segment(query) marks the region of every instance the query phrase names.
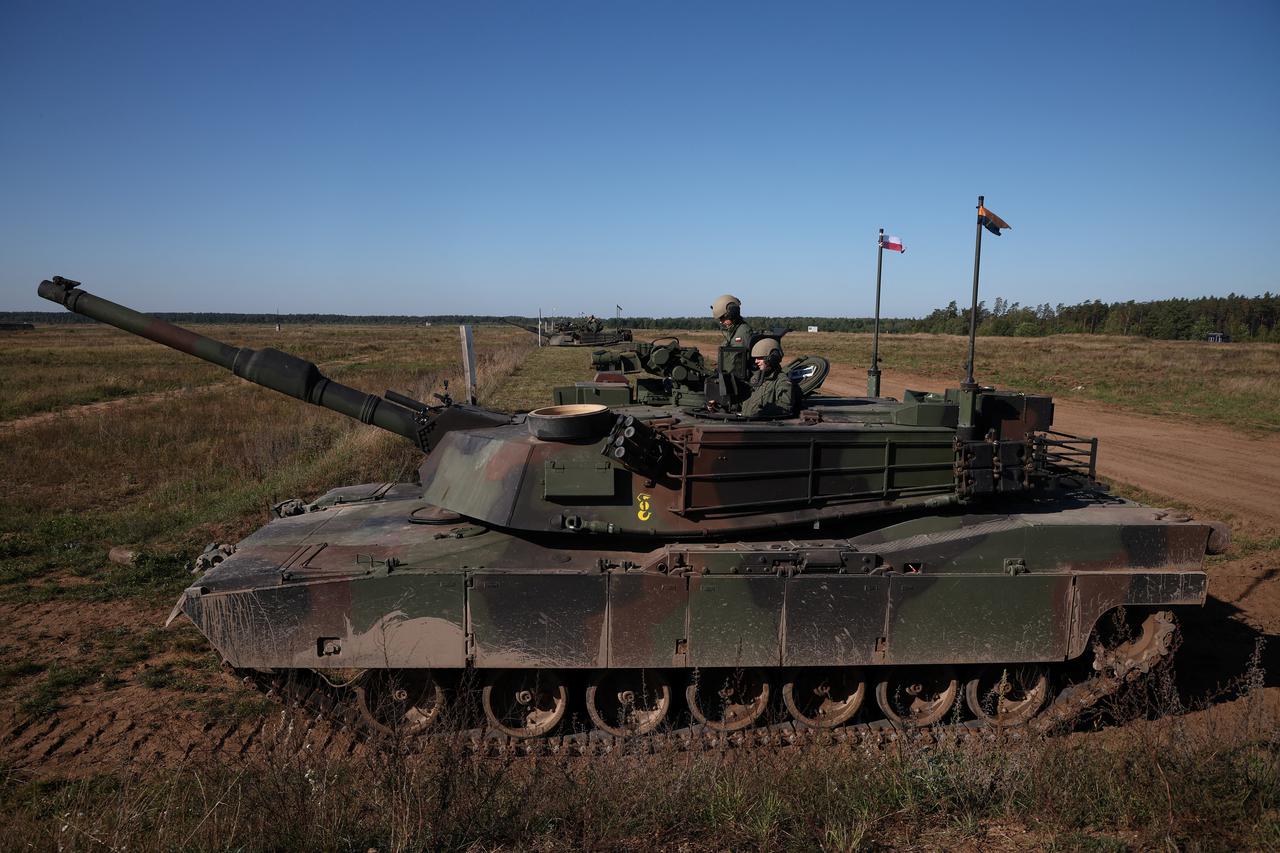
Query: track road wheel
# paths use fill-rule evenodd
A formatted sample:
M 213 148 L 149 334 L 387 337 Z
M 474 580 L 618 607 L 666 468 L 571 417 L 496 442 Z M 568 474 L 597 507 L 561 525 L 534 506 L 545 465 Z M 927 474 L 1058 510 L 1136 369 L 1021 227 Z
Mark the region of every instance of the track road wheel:
M 966 704 L 975 715 L 992 726 L 1007 727 L 1022 725 L 1030 721 L 1043 707 L 1049 695 L 1049 678 L 1045 667 L 1033 664 L 989 666 L 966 684 L 965 693 Z
M 764 671 L 754 668 L 700 669 L 686 689 L 686 697 L 689 708 L 695 719 L 714 731 L 729 732 L 744 729 L 750 726 L 761 716 L 768 704 L 770 686 Z
M 551 731 L 563 718 L 567 705 L 567 690 L 559 674 L 552 670 L 501 670 L 492 675 L 483 689 L 482 696 L 483 711 L 491 725 L 509 735 L 519 738 L 539 737 Z
M 830 728 L 848 722 L 861 707 L 866 693 L 866 682 L 860 670 L 842 667 L 805 669 L 794 672 L 783 685 L 783 700 L 787 709 L 796 721 L 813 728 Z
M 909 667 L 896 670 L 878 684 L 876 690 L 877 702 L 881 710 L 892 723 L 907 728 L 933 725 L 945 718 L 959 692 L 957 680 L 951 667 Z
M 375 670 L 368 673 L 355 688 L 357 703 L 362 716 L 371 729 L 382 734 L 399 734 L 415 735 L 427 730 L 439 716 L 445 702 L 444 689 L 428 670 Z
M 606 670 L 599 673 L 588 687 L 586 695 L 588 715 L 599 729 L 616 736 L 643 735 L 653 731 L 665 718 L 671 703 L 671 691 L 665 676 L 657 670 Z

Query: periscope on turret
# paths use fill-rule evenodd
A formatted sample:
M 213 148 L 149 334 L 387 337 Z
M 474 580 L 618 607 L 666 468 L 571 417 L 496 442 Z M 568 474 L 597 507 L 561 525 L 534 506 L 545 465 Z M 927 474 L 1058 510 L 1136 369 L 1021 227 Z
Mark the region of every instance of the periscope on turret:
M 497 412 L 443 398 L 430 405 L 393 392 L 372 395 L 332 381 L 308 361 L 276 350 L 236 348 L 94 296 L 66 278 L 41 282 L 39 294 L 73 311 L 214 363 L 249 381 L 401 435 L 424 452 L 417 483 L 374 483 L 335 488 L 317 499 L 282 502 L 273 521 L 253 533 L 185 590 L 173 613 L 190 619 L 231 667 L 254 676 L 289 674 L 355 704 L 371 728 L 429 729 L 458 687 L 479 680 L 486 724 L 509 737 L 537 739 L 563 726 L 571 692 L 581 695 L 594 726 L 613 735 L 640 735 L 687 718 L 717 733 L 755 727 L 779 691 L 788 714 L 803 728 L 835 728 L 860 719 L 921 728 L 959 715 L 978 726 L 1044 726 L 1079 708 L 1060 691 L 1095 653 L 1094 692 L 1168 652 L 1173 611 L 1205 602 L 1204 555 L 1227 547 L 1225 527 L 1113 497 L 1097 482 L 1097 441 L 1056 432 L 1049 396 L 980 387 L 889 398 L 822 396 L 827 360 L 811 355 L 786 364 L 801 396 L 799 410 L 782 417 L 746 418 L 712 401 L 734 382 L 670 338 L 594 359 L 601 376 L 554 391 L 555 404 L 526 413 Z M 1100 625 L 1122 608 L 1138 621 L 1139 639 L 1107 651 L 1094 643 Z

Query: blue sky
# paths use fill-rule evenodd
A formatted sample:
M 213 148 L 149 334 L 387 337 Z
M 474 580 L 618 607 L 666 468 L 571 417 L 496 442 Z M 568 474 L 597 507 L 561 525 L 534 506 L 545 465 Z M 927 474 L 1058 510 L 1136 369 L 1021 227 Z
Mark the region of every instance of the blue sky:
M 561 313 L 698 314 L 724 290 L 741 296 L 750 314 L 868 315 L 872 308 L 877 226 L 904 238 L 907 254 L 886 258 L 884 310 L 890 316 L 918 315 L 970 292 L 975 197 L 980 193 L 1015 230 L 984 241 L 983 296 L 1028 304 L 1280 291 L 1280 4 L 1258 3 L 796 4 L 470 2 L 393 4 L 81 3 L 4 1 L 0 6 L 0 310 L 52 308 L 33 295 L 40 278 L 65 274 L 102 295 L 145 310 L 317 311 L 351 313 Z

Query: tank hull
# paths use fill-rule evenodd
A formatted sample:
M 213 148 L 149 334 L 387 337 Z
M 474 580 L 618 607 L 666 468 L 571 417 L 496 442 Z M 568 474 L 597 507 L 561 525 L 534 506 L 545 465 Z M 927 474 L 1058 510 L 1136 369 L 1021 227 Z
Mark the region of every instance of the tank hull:
M 662 546 L 633 539 L 605 550 L 559 539 L 538 542 L 455 518 L 438 524 L 414 486 L 382 484 L 344 491 L 342 502 L 317 501 L 314 511 L 274 521 L 241 542 L 234 553 L 185 592 L 178 605 L 232 666 L 253 669 L 560 669 L 950 665 L 1065 661 L 1082 655 L 1097 621 L 1113 608 L 1194 606 L 1205 602 L 1206 578 L 1201 565 L 1211 527 L 1159 510 L 1113 499 L 1041 501 L 1001 515 L 927 514 L 833 538 Z

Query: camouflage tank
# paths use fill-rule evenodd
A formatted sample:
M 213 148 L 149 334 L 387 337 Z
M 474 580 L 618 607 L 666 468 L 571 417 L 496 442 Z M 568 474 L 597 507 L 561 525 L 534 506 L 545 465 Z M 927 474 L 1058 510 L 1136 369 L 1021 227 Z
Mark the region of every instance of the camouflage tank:
M 565 319 L 553 322 L 549 329 L 544 328 L 541 332 L 537 327 L 508 320 L 503 321 L 546 339 L 546 345 L 560 347 L 605 346 L 632 341 L 633 337 L 630 329 L 619 328 L 607 329 L 602 321 L 593 316 L 585 319 Z
M 269 684 L 291 675 L 329 702 L 348 699 L 374 729 L 426 730 L 478 683 L 488 733 L 536 744 L 559 738 L 580 706 L 597 732 L 617 737 L 671 729 L 690 732 L 831 730 L 833 736 L 892 727 L 1048 727 L 1068 719 L 1169 653 L 1174 610 L 1206 601 L 1204 556 L 1228 545 L 1224 526 L 1109 496 L 1095 481 L 1097 442 L 1055 432 L 1050 397 L 969 386 L 939 394 L 908 392 L 906 399 L 823 397 L 813 382 L 796 417 L 751 421 L 729 411 L 636 403 L 637 388 L 609 376 L 559 390 L 565 402 L 520 415 L 441 400 L 431 406 L 394 393 L 376 396 L 333 382 L 309 362 L 273 349 L 236 348 L 127 309 L 58 278 L 40 284 L 39 294 L 72 310 L 223 366 L 243 378 L 401 435 L 424 451 L 418 483 L 376 483 L 337 488 L 310 502 L 284 501 L 272 521 L 242 541 L 186 590 L 173 612 L 191 620 L 232 668 Z M 1137 634 L 1108 644 L 1102 629 L 1122 610 L 1137 622 Z M 725 383 L 709 371 L 703 395 L 715 399 Z

